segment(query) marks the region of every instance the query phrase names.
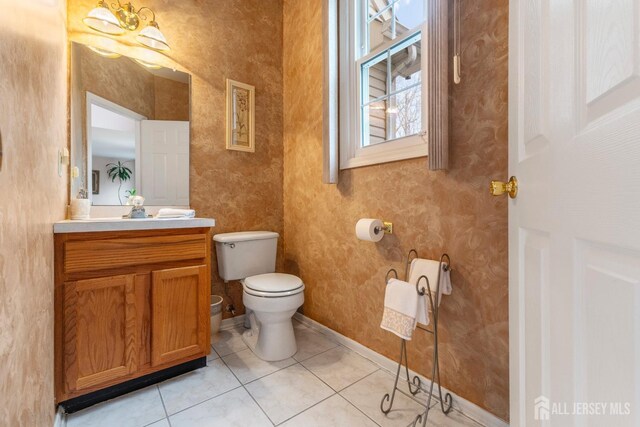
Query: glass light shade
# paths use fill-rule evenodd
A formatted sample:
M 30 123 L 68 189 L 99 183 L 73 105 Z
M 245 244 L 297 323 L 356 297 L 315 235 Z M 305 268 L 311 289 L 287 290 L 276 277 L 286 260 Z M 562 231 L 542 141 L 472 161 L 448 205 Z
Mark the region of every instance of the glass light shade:
M 158 69 L 162 68 L 162 66 L 146 61 L 134 58 L 133 58 L 136 62 L 145 67 L 151 69 Z
M 106 7 L 99 4 L 100 5 L 90 11 L 83 21 L 87 26 L 99 32 L 114 35 L 122 35 L 125 31 L 120 25 L 114 14 Z
M 149 25 L 142 30 L 136 37 L 137 41 L 146 46 L 156 50 L 165 51 L 170 49 L 165 37 L 159 29 L 156 22 L 151 21 Z
M 114 59 L 121 57 L 121 54 L 116 53 L 108 50 L 96 47 L 91 46 L 87 46 L 89 49 L 98 54 L 102 56 L 107 58 Z

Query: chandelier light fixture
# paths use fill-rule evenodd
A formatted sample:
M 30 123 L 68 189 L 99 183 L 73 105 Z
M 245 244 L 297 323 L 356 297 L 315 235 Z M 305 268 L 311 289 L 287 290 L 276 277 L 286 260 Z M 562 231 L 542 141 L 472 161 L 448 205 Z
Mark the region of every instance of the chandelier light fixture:
M 111 35 L 121 35 L 128 31 L 135 31 L 139 28 L 141 21 L 148 19 L 147 13 L 151 13 L 151 19 L 147 25 L 136 35 L 136 40 L 143 45 L 158 51 L 168 51 L 170 48 L 156 21 L 155 12 L 151 9 L 147 7 L 142 7 L 137 10 L 131 3 L 122 4 L 119 0 L 117 0 L 117 4 L 112 4 L 113 12 L 109 7 L 104 0 L 98 0 L 97 6 L 89 12 L 83 21 L 89 28 L 99 32 Z

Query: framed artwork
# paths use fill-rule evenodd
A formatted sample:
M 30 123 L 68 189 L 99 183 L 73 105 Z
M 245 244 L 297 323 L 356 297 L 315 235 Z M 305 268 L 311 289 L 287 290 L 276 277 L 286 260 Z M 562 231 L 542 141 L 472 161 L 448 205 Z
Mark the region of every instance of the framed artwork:
M 100 178 L 100 171 L 98 170 L 92 170 L 92 194 L 99 194 Z
M 251 152 L 255 152 L 255 90 L 254 86 L 228 79 L 226 81 L 226 149 L 233 150 Z

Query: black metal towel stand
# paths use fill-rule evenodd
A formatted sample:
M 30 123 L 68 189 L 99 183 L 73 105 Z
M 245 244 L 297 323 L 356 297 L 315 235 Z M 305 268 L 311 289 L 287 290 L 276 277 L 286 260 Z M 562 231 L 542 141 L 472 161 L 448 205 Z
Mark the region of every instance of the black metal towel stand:
M 434 383 L 437 383 L 441 409 L 446 416 L 452 409 L 452 396 L 448 392 L 443 396 L 440 380 L 438 350 L 438 318 L 440 294 L 440 272 L 451 270 L 451 259 L 446 253 L 441 256 L 439 266 L 435 296 L 435 303 L 431 290 L 428 277 L 424 275 L 420 276 L 416 283 L 416 292 L 421 296 L 428 295 L 433 321 L 433 328 L 429 329 L 418 324 L 416 327 L 434 335 L 434 347 L 431 379 L 425 411 L 417 416 L 413 423 L 414 427 L 419 425 L 426 426 L 433 394 Z M 409 373 L 406 340 L 401 338 L 400 355 L 394 385 L 391 395 L 387 392 L 383 397 L 379 407 L 385 415 L 391 411 L 398 388 L 398 383 L 402 366 L 404 365 L 408 390 L 414 396 L 423 390 L 420 378 L 415 376 L 411 380 Z M 412 248 L 407 257 L 407 263 L 405 269 L 405 278 L 409 280 L 409 271 L 412 260 L 418 257 L 417 251 Z M 398 274 L 395 269 L 390 269 L 385 278 L 385 283 L 388 283 L 392 272 L 397 280 Z M 424 278 L 426 282 L 426 288 L 419 285 Z M 388 403 L 387 409 L 384 404 Z

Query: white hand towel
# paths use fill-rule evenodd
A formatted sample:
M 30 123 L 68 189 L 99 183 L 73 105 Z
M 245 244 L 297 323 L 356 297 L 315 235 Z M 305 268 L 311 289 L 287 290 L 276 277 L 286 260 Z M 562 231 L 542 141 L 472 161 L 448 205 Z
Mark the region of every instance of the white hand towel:
M 406 340 L 410 340 L 413 332 L 416 326 L 416 316 L 420 297 L 417 293 L 414 285 L 408 283 L 397 279 L 390 279 L 386 287 L 384 303 L 384 308 L 382 321 L 380 327 L 397 335 Z
M 186 209 L 166 208 L 162 208 L 157 212 L 156 218 L 195 218 L 195 210 L 191 209 Z
M 409 281 L 414 287 L 420 277 L 424 275 L 428 278 L 431 295 L 434 304 L 440 304 L 443 294 L 448 295 L 452 294 L 452 286 L 450 276 L 450 271 L 445 271 L 444 267 L 447 263 L 443 263 L 443 268 L 440 274 L 440 295 L 436 296 L 437 285 L 438 281 L 438 270 L 440 263 L 439 261 L 415 258 L 411 263 L 409 277 Z M 429 323 L 428 311 L 430 311 L 431 307 L 428 294 L 425 291 L 425 296 L 419 299 L 417 323 L 428 325 Z M 423 279 L 420 283 L 419 288 L 426 287 L 426 281 Z

